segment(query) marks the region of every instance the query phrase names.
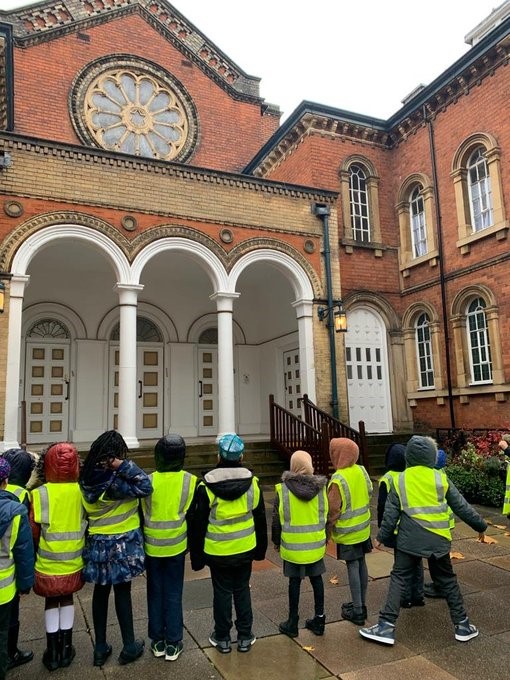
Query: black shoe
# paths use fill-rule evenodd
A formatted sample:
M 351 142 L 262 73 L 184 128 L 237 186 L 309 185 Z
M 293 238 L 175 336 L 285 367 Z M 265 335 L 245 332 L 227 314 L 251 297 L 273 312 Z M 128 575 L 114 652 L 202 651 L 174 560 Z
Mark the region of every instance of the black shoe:
M 212 633 L 209 638 L 209 642 L 222 654 L 227 654 L 232 651 L 231 644 L 231 640 L 220 640 L 216 638 L 214 633 Z
M 123 648 L 118 658 L 119 665 L 125 665 L 130 663 L 141 657 L 144 651 L 144 640 L 135 640 L 134 643 L 130 644 L 128 648 Z
M 47 646 L 42 659 L 44 666 L 50 671 L 54 671 L 60 667 L 60 631 L 52 633 L 46 633 L 47 642 Z
M 346 618 L 350 620 L 348 617 L 350 612 L 351 613 L 353 612 L 354 606 L 352 602 L 347 602 L 349 603 L 343 603 L 341 607 L 342 617 L 342 618 Z M 367 607 L 364 604 L 361 608 L 361 613 L 364 618 L 367 619 L 368 617 Z M 347 612 L 348 616 L 346 617 L 343 616 L 344 612 Z
M 351 622 L 356 625 L 363 626 L 366 620 L 366 615 L 363 610 L 363 608 L 357 608 L 353 607 L 352 609 L 347 609 L 343 610 L 341 615 L 343 620 L 347 620 Z
M 98 650 L 97 645 L 94 649 L 93 662 L 93 666 L 99 667 L 104 665 L 109 657 L 112 653 L 112 645 L 106 644 L 102 650 Z
M 60 630 L 60 667 L 64 668 L 69 666 L 76 655 L 76 651 L 72 643 L 72 629 L 65 630 Z
M 8 661 L 7 670 L 10 670 L 16 667 L 20 666 L 29 662 L 33 659 L 34 655 L 33 651 L 24 651 L 16 649 L 15 653 L 11 656 L 8 657 Z
M 325 626 L 325 615 L 320 615 L 322 616 L 315 615 L 313 619 L 307 619 L 305 623 L 305 628 L 309 630 L 313 633 L 318 636 L 322 636 L 324 634 Z
M 298 619 L 289 617 L 289 619 L 279 624 L 279 631 L 284 634 L 292 638 L 297 637 L 299 633 L 298 630 Z
M 418 599 L 408 600 L 402 600 L 401 603 L 401 608 L 405 608 L 408 609 L 414 607 L 422 607 L 426 604 L 424 599 L 422 598 L 416 598 Z
M 237 651 L 242 653 L 246 653 L 250 651 L 251 647 L 256 641 L 256 636 L 252 635 L 248 638 L 242 639 L 238 639 L 237 644 Z

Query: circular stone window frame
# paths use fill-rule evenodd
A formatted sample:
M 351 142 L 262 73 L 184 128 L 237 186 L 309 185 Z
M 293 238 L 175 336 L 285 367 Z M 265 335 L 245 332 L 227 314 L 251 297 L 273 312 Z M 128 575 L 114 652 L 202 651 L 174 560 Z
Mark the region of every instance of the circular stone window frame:
M 125 153 L 139 159 L 154 160 L 162 160 L 170 162 L 184 162 L 189 159 L 198 145 L 199 133 L 198 113 L 191 97 L 180 81 L 167 71 L 151 61 L 138 57 L 127 55 L 107 55 L 87 64 L 77 75 L 72 84 L 68 99 L 69 112 L 74 129 L 81 142 L 88 146 L 98 148 L 115 153 Z M 116 152 L 99 145 L 96 139 L 90 130 L 85 119 L 85 101 L 88 90 L 94 80 L 110 71 L 117 71 L 124 69 L 138 75 L 146 75 L 156 80 L 162 85 L 172 91 L 181 105 L 187 117 L 188 129 L 188 136 L 179 152 L 173 157 L 169 159 L 131 154 L 122 151 Z

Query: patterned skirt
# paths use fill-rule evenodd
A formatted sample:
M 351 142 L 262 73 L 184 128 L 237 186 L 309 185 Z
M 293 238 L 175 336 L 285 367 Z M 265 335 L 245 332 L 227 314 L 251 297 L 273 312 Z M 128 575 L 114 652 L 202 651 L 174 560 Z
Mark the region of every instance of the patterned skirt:
M 145 557 L 142 531 L 138 528 L 122 534 L 107 535 L 99 534 L 88 534 L 83 554 L 85 565 L 83 572 L 83 577 L 86 582 L 102 585 L 113 585 L 129 581 L 143 572 L 145 567 Z

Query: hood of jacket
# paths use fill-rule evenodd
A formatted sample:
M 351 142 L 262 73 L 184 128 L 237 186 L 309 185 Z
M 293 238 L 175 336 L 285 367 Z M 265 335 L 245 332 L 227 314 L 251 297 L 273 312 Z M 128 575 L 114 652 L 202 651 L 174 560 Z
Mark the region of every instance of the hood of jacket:
M 435 440 L 430 437 L 424 436 L 417 436 L 415 435 L 408 441 L 405 454 L 407 467 L 419 466 L 423 466 L 431 468 L 435 467 L 437 456 L 437 446 Z
M 348 438 L 331 438 L 329 450 L 331 462 L 335 470 L 350 467 L 358 461 L 359 455 L 359 449 L 357 444 L 352 440 Z
M 19 502 L 18 498 L 13 494 L 5 490 L 0 490 L 0 538 L 3 537 L 13 518 L 17 515 L 27 515 L 27 510 L 24 504 Z
M 385 467 L 386 471 L 392 471 L 403 472 L 406 466 L 406 449 L 404 445 L 399 443 L 394 443 L 389 446 L 386 452 L 385 459 Z
M 293 494 L 300 499 L 308 501 L 314 498 L 327 484 L 327 479 L 325 476 L 313 475 L 305 475 L 287 471 L 282 474 L 282 481 Z
M 235 500 L 247 492 L 251 485 L 253 480 L 253 473 L 239 462 L 227 461 L 222 461 L 213 469 L 206 473 L 203 477 L 204 484 L 208 487 L 213 494 L 224 500 Z
M 56 483 L 62 483 L 75 482 L 78 480 L 80 469 L 80 460 L 76 449 L 73 444 L 66 442 L 63 442 L 52 445 L 46 452 L 44 458 L 44 474 L 47 482 Z

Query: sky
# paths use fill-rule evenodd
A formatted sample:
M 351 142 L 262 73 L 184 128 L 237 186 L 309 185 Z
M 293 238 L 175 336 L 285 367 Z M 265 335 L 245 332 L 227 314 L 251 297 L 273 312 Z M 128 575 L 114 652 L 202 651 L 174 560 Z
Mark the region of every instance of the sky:
M 282 121 L 304 100 L 384 119 L 396 113 L 405 97 L 420 84 L 429 84 L 468 50 L 463 38 L 498 6 L 502 0 L 409 0 L 175 0 L 171 4 L 176 8 L 246 73 L 261 78 L 260 95 L 269 103 L 278 105 L 283 112 Z M 28 4 L 20 0 L 0 0 L 0 9 L 10 9 Z

